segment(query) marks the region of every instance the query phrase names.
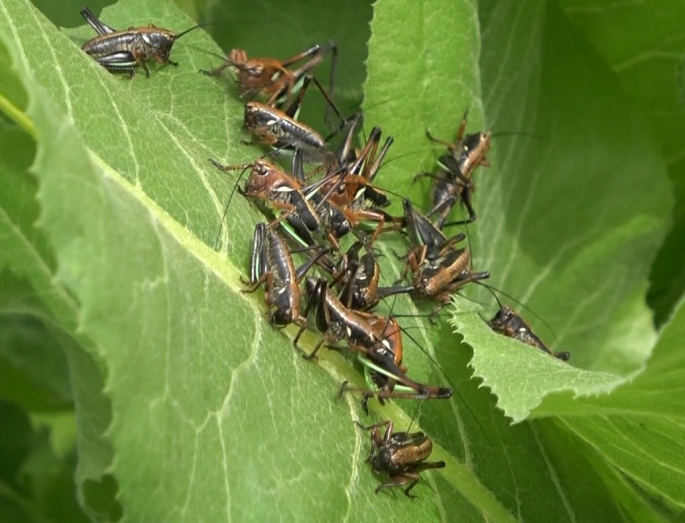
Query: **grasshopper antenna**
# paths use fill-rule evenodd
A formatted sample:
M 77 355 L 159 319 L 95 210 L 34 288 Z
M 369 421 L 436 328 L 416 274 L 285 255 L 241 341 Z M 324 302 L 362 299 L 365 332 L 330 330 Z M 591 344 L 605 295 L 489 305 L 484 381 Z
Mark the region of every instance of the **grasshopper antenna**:
M 534 139 L 541 140 L 545 140 L 545 137 L 531 133 L 524 132 L 518 131 L 504 131 L 491 134 L 492 138 L 498 137 L 521 136 Z
M 412 417 L 409 425 L 406 430 L 407 433 L 409 433 L 414 422 L 417 418 L 420 410 L 422 406 L 422 402 L 420 400 L 417 404 L 416 408 Z
M 174 42 L 181 38 L 181 37 L 194 30 L 203 27 L 214 25 L 216 25 L 212 23 L 203 23 L 196 25 L 178 34 L 173 38 Z
M 338 51 L 337 43 L 331 39 L 327 45 L 328 50 L 331 54 L 331 64 L 329 82 L 329 92 L 332 101 L 334 98 L 334 93 L 336 73 L 337 69 Z M 331 112 L 331 106 L 327 105 L 324 118 L 324 122 L 330 127 L 332 128 L 330 110 Z
M 227 215 L 228 210 L 234 194 L 238 188 L 242 177 L 248 168 L 255 164 L 243 164 L 232 166 L 225 166 L 212 159 L 208 159 L 212 164 L 219 169 L 224 172 L 232 170 L 236 170 L 243 169 L 232 189 L 227 203 L 224 209 L 219 226 L 219 230 L 215 239 L 214 249 L 217 249 L 224 221 Z
M 457 388 L 437 362 L 417 341 L 412 335 L 407 332 L 406 328 L 400 327 L 402 331 L 429 359 L 440 371 L 449 384 L 459 397 L 464 405 L 487 439 L 491 446 L 493 446 L 493 444 L 484 428 L 478 419 L 475 414 Z

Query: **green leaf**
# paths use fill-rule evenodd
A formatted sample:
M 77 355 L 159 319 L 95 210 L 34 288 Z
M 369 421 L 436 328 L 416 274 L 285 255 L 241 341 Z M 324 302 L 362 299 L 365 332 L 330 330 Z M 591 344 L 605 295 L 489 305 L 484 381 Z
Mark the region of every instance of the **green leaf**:
M 0 428 L 0 496 L 0 515 L 4 521 L 70 521 L 79 522 L 87 520 L 77 502 L 74 490 L 73 474 L 75 466 L 73 433 L 74 421 L 72 413 L 53 415 L 47 427 L 44 419 L 36 429 L 32 428 L 26 412 L 13 405 L 0 401 L 0 412 L 3 422 Z M 71 434 L 65 447 L 59 450 L 54 447 L 55 440 L 54 436 L 55 432 L 64 432 L 65 425 Z
M 675 224 L 657 258 L 650 280 L 649 304 L 655 309 L 657 325 L 663 323 L 668 317 L 685 290 L 685 270 L 682 263 L 681 247 L 685 224 L 685 107 L 683 95 L 682 66 L 685 55 L 685 33 L 679 21 L 685 16 L 685 5 L 678 0 L 668 0 L 657 5 L 646 3 L 617 3 L 605 0 L 565 1 L 560 2 L 571 20 L 583 30 L 591 42 L 617 75 L 624 89 L 636 100 L 637 110 L 646 115 L 647 124 L 667 161 L 669 174 L 674 185 L 677 202 L 675 212 Z
M 111 447 L 104 434 L 111 421 L 109 400 L 102 394 L 104 369 L 92 342 L 78 331 L 77 308 L 73 296 L 56 280 L 54 255 L 43 234 L 35 225 L 39 211 L 36 199 L 37 183 L 28 170 L 36 150 L 35 143 L 16 126 L 5 125 L 0 129 L 1 139 L 0 172 L 10 181 L 0 195 L 0 268 L 5 269 L 0 274 L 0 311 L 12 318 L 19 314 L 27 318 L 35 318 L 43 322 L 51 333 L 50 345 L 41 347 L 47 353 L 35 360 L 23 359 L 22 345 L 15 345 L 6 348 L 12 359 L 22 358 L 27 372 L 21 379 L 33 376 L 46 383 L 58 383 L 59 390 L 64 393 L 64 377 L 57 367 L 45 368 L 46 359 L 58 361 L 64 356 L 49 352 L 58 348 L 66 354 L 72 376 L 71 391 L 78 411 L 85 413 L 78 418 L 80 458 L 78 465 L 79 481 L 100 479 L 111 462 Z M 6 57 L 2 61 L 2 89 L 0 99 L 4 112 L 25 128 L 33 128 L 30 120 L 23 111 L 27 103 L 27 94 L 18 75 L 12 69 L 8 48 L 0 42 L 0 57 Z M 33 407 L 40 398 L 32 394 L 21 402 L 27 407 Z M 20 391 L 14 387 L 12 394 L 21 396 Z
M 663 162 L 626 97 L 621 93 L 617 81 L 552 4 L 545 10 L 531 7 L 532 12 L 510 12 L 493 4 L 483 22 L 483 33 L 493 35 L 490 53 L 482 58 L 486 106 L 499 110 L 497 122 L 504 129 L 518 127 L 541 138 L 502 138 L 497 150 L 501 175 L 481 176 L 487 201 L 481 204 L 484 215 L 478 231 L 484 265 L 493 272 L 494 283 L 538 311 L 553 328 L 560 342 L 549 345 L 571 351 L 574 364 L 585 369 L 623 375 L 641 368 L 654 340 L 650 314 L 643 302 L 650 264 L 666 230 L 672 200 Z M 501 55 L 508 45 L 497 34 L 510 24 L 505 15 L 524 17 L 530 25 L 520 47 L 537 45 L 539 55 L 530 51 L 523 70 L 531 74 L 516 74 L 513 66 L 503 71 L 495 64 L 490 73 L 484 57 Z M 544 15 L 546 22 L 542 31 L 532 25 Z M 565 44 L 565 39 L 577 42 L 572 48 Z
M 140 76 L 129 83 L 102 70 L 45 23 L 37 34 L 48 34 L 56 56 L 65 64 L 48 73 L 39 54 L 24 64 L 16 48 L 14 56 L 32 100 L 32 114 L 40 146 L 35 171 L 40 180 L 41 226 L 57 254 L 58 280 L 79 298 L 79 331 L 85 338 L 98 340 L 98 353 L 106 361 L 107 393 L 112 400 L 112 424 L 107 433 L 116 453 L 111 469 L 119 482 L 119 499 L 132 519 L 187 513 L 213 515 L 235 514 L 268 515 L 288 505 L 291 517 L 315 514 L 334 518 L 343 508 L 353 517 L 365 514 L 375 480 L 361 462 L 366 441 L 350 421 L 350 410 L 356 403 L 339 404 L 335 398 L 342 376 L 358 379 L 348 364 L 332 354 L 322 359 L 327 372 L 294 356 L 290 342 L 264 324 L 256 298 L 241 296 L 237 265 L 210 249 L 222 209 L 217 194 L 226 195 L 230 184 L 205 161 L 209 157 L 241 162 L 255 154 L 237 146 L 241 109 L 238 101 L 223 102 L 224 88 L 196 73 L 198 56 L 179 45 L 173 55 L 182 65 L 176 70 L 156 67 L 149 82 Z M 226 231 L 231 259 L 245 265 L 255 214 L 244 202 L 236 201 Z M 164 9 L 151 8 L 149 17 L 166 27 L 187 26 L 179 13 L 164 17 Z M 6 20 L 13 28 L 37 15 L 17 3 Z M 428 490 L 409 512 L 415 517 L 435 512 Z M 468 487 L 491 505 L 484 509 L 495 514 L 501 510 L 470 474 Z M 192 93 L 193 113 L 206 116 L 187 123 L 189 114 L 182 92 Z M 115 9 L 102 15 L 114 27 L 125 23 Z M 152 483 L 161 485 L 158 496 L 140 495 Z M 391 497 L 374 498 L 392 515 Z M 217 106 L 223 106 L 230 119 L 215 115 Z M 297 445 L 297 453 L 283 451 L 283 444 Z M 22 45 L 46 46 L 45 40 L 29 41 Z M 68 117 L 78 125 L 78 135 L 64 119 Z M 93 452 L 83 444 L 82 454 Z M 38 82 L 27 82 L 30 73 Z M 110 122 L 107 133 L 101 122 Z M 189 472 L 181 482 L 181 471 Z
M 22 254 L 29 243 L 42 250 L 46 263 L 51 264 L 48 252 L 32 224 L 38 214 L 35 199 L 36 181 L 25 175 L 35 153 L 34 142 L 17 127 L 0 126 L 0 171 L 13 180 L 0 195 L 0 243 L 6 246 L 0 256 L 0 321 L 0 394 L 4 399 L 14 401 L 29 409 L 62 409 L 69 405 L 70 397 L 68 370 L 62 349 L 44 324 L 31 315 L 33 290 L 30 283 L 18 280 L 9 270 L 20 267 L 24 263 Z M 25 94 L 13 75 L 3 75 L 5 80 L 2 92 L 12 97 L 16 104 L 26 105 Z M 12 232 L 23 229 L 25 243 Z
M 385 31 L 400 18 L 407 33 L 419 35 L 430 25 L 432 40 L 441 46 L 424 46 L 421 39 L 370 41 L 369 79 L 366 85 L 367 119 L 397 131 L 397 149 L 411 151 L 423 144 L 424 153 L 401 157 L 384 169 L 379 183 L 397 186 L 411 174 L 430 167 L 430 143 L 421 135 L 428 125 L 435 136 L 453 137 L 464 109 L 470 107 L 470 130 L 482 128 L 478 94 L 482 83 L 483 103 L 496 132 L 519 132 L 525 135 L 496 138 L 490 158 L 493 167 L 476 173 L 478 221 L 470 228 L 476 270 L 491 270 L 491 283 L 527 304 L 553 327 L 559 340 L 550 347 L 571 352 L 573 367 L 493 333 L 480 321 L 473 322 L 474 306 L 460 299 L 453 320 L 475 352 L 470 364 L 498 398 L 497 405 L 518 422 L 537 406 L 536 416 L 585 415 L 602 425 L 603 420 L 591 402 L 576 397 L 609 393 L 644 366 L 656 338 L 644 298 L 651 261 L 667 229 L 671 199 L 662 158 L 612 75 L 554 6 L 508 2 L 482 2 L 479 6 L 482 44 L 458 23 L 474 15 L 451 8 L 454 18 L 434 5 L 414 4 L 413 16 L 387 16 Z M 625 464 L 618 460 L 607 462 L 606 487 L 615 491 L 623 506 L 654 516 L 654 507 L 634 498 L 633 485 L 614 472 Z M 468 57 L 479 57 L 480 73 L 467 89 L 453 84 L 468 77 Z M 556 478 L 559 467 L 569 467 L 570 459 L 558 453 L 542 477 Z M 419 201 L 426 201 L 419 190 L 402 184 L 402 189 Z M 538 319 L 521 310 L 537 331 L 547 334 Z M 420 62 L 400 65 L 400 56 L 422 56 Z M 595 458 L 589 448 L 580 446 L 578 455 Z M 465 379 L 464 373 L 456 370 L 451 380 Z M 444 370 L 449 355 L 438 354 Z M 579 508 L 565 499 L 562 506 Z M 635 480 L 635 470 L 626 475 Z
M 201 29 L 175 44 L 172 54 L 178 68 L 153 64 L 149 80 L 140 75 L 129 81 L 106 72 L 78 49 L 93 33 L 87 26 L 62 34 L 25 1 L 11 0 L 0 5 L 0 39 L 7 48 L 3 72 L 25 89 L 27 105 L 0 89 L 0 108 L 35 142 L 34 187 L 20 195 L 25 207 L 1 203 L 0 263 L 36 292 L 24 310 L 45 317 L 73 343 L 63 344 L 70 366 L 79 423 L 79 498 L 91 517 L 134 520 L 218 519 L 353 520 L 451 520 L 527 520 L 656 519 L 680 503 L 680 491 L 648 484 L 648 473 L 598 440 L 604 407 L 585 397 L 573 400 L 569 388 L 582 395 L 623 388 L 624 376 L 643 368 L 656 338 L 643 300 L 651 255 L 666 230 L 670 200 L 661 160 L 611 76 L 555 8 L 515 2 L 422 1 L 378 1 L 374 7 L 365 89 L 366 121 L 395 136 L 394 160 L 384 167 L 379 183 L 421 200 L 425 189 L 410 182 L 416 171 L 432 168 L 437 153 L 424 138 L 425 126 L 443 138 L 452 136 L 465 107 L 470 107 L 470 130 L 496 120 L 498 128 L 530 133 L 543 138 L 500 138 L 493 149 L 491 169 L 477 173 L 479 219 L 470 229 L 476 266 L 491 269 L 494 282 L 541 313 L 558 333 L 561 348 L 572 351 L 577 369 L 490 333 L 476 313 L 462 308 L 454 314 L 474 351 L 454 337 L 445 323 L 432 330 L 419 318 L 410 334 L 424 346 L 425 355 L 405 339 L 409 375 L 434 384 L 449 380 L 458 387 L 454 400 L 421 404 L 420 425 L 436 442 L 431 459 L 448 462 L 443 471 L 423 474 L 435 492 L 421 484 L 412 503 L 399 492 L 372 493 L 378 482 L 364 463 L 369 438 L 351 423 L 361 416 L 355 396 L 336 400 L 341 381 L 362 382 L 359 373 L 338 353 L 322 353 L 317 364 L 304 362 L 291 348 L 292 329 L 278 332 L 265 321 L 261 295 L 241 294 L 253 228 L 260 215 L 240 197 L 232 201 L 217 253 L 214 244 L 225 202 L 238 174 L 220 174 L 206 159 L 240 164 L 261 154 L 241 145 L 242 105 L 229 85 L 196 73 L 211 66 L 206 51 L 221 52 Z M 168 2 L 123 0 L 100 15 L 112 27 L 153 23 L 181 31 L 194 23 Z M 374 414 L 406 428 L 417 404 L 399 401 L 382 408 L 371 402 Z M 401 268 L 389 250 L 402 244 L 383 239 L 385 280 L 393 281 Z M 531 410 L 540 418 L 511 427 L 495 403 L 519 420 Z M 307 21 L 326 11 L 315 4 L 295 20 Z M 289 53 L 307 47 L 298 34 L 287 40 Z M 480 387 L 466 366 L 471 362 L 488 387 Z M 529 393 L 533 369 L 545 378 Z M 26 169 L 6 172 L 19 185 Z M 595 431 L 573 424 L 576 418 L 593 422 Z M 577 381 L 557 384 L 558 376 L 573 373 Z M 273 25 L 264 35 L 281 43 Z M 405 299 L 396 310 L 417 311 Z M 664 513 L 652 498 L 666 498 Z M 570 41 L 577 51 L 563 55 Z
M 682 453 L 682 427 L 685 402 L 680 393 L 685 373 L 685 357 L 682 350 L 682 341 L 685 334 L 685 308 L 681 302 L 670 320 L 661 333 L 652 358 L 645 371 L 628 384 L 620 387 L 611 395 L 581 401 L 587 410 L 598 412 L 599 415 L 562 419 L 562 423 L 570 430 L 601 452 L 604 458 L 624 474 L 634 480 L 653 497 L 662 499 L 667 505 L 676 505 L 681 516 L 685 513 L 685 490 L 682 483 L 673 479 L 685 475 L 685 458 Z M 558 398 L 550 398 L 544 408 L 550 412 L 559 412 L 565 409 Z

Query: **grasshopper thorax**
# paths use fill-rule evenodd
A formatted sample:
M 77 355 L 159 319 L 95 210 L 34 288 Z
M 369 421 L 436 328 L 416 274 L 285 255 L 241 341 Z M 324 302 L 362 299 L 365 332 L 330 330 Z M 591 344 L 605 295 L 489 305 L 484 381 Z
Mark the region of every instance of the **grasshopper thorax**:
M 412 433 L 402 432 L 394 432 L 386 443 L 380 446 L 371 461 L 372 466 L 379 472 L 394 472 L 407 469 L 426 459 L 432 453 L 432 441 L 421 432 Z
M 461 144 L 461 151 L 453 155 L 456 161 L 463 174 L 470 174 L 472 170 L 485 161 L 486 154 L 489 152 L 491 146 L 492 134 L 490 131 L 482 131 L 465 136 Z
M 138 30 L 141 38 L 146 45 L 155 50 L 155 54 L 159 55 L 160 58 L 164 59 L 168 58 L 177 36 L 171 31 L 166 29 L 158 28 L 151 23 L 149 26 Z

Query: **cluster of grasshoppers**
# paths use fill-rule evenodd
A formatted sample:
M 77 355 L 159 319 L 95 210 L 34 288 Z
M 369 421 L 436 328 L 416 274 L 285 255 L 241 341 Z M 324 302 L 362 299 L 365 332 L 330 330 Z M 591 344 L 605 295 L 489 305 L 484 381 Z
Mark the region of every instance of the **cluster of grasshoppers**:
M 240 195 L 256 203 L 271 221 L 256 225 L 252 247 L 250 278 L 244 292 L 251 292 L 264 285 L 269 322 L 278 327 L 293 324 L 300 327 L 292 343 L 305 359 L 312 359 L 324 344 L 354 354 L 364 368 L 368 388 L 351 387 L 345 381 L 340 392 L 361 392 L 364 411 L 370 398 L 376 397 L 381 404 L 389 398 L 446 399 L 453 395 L 454 388 L 423 384 L 410 378 L 403 362 L 403 331 L 396 317 L 378 314 L 374 309 L 384 298 L 401 293 L 439 299 L 445 304 L 451 291 L 488 274 L 470 272 L 468 250 L 453 248 L 458 239 L 448 239 L 405 199 L 403 216 L 393 216 L 384 210 L 390 203 L 385 192 L 373 183 L 393 142 L 392 136 L 382 140 L 382 129 L 374 126 L 361 148 L 354 148 L 354 136 L 363 119 L 360 113 L 344 119 L 333 102 L 332 80 L 327 91 L 310 72 L 328 51 L 335 57 L 336 46 L 332 43 L 327 46 L 314 46 L 283 62 L 272 59 L 248 58 L 244 50 L 233 50 L 224 64 L 204 74 L 216 76 L 229 67 L 234 70 L 240 92 L 251 97 L 262 96 L 266 102 L 248 101 L 245 107 L 243 129 L 252 135 L 252 143 L 269 146 L 277 151 L 289 150 L 292 154 L 289 172 L 264 157 L 243 165 L 223 165 L 212 159 L 218 170 L 248 172 L 244 185 L 235 184 Z M 432 450 L 432 441 L 422 433 L 394 432 L 392 422 L 366 427 L 372 433 L 372 447 L 368 461 L 376 471 L 388 474 L 390 481 L 376 488 L 407 485 L 404 492 L 409 496 L 423 469 L 444 467 L 444 462 L 426 462 Z M 373 245 L 381 235 L 408 230 L 415 243 L 406 256 L 405 277 L 410 270 L 414 276 L 408 285 L 381 286 L 381 270 Z M 297 119 L 300 106 L 310 85 L 316 85 L 341 123 L 333 132 L 344 136 L 336 150 L 330 149 L 330 140 Z M 302 334 L 310 327 L 321 335 L 318 343 L 308 352 L 300 346 Z M 309 256 L 298 268 L 293 259 L 294 250 Z M 346 250 L 341 246 L 349 235 L 355 238 Z M 318 165 L 305 173 L 305 163 Z M 296 70 L 288 67 L 306 59 Z M 380 426 L 387 426 L 384 436 L 379 433 Z
M 270 220 L 254 227 L 249 279 L 243 292 L 253 292 L 263 286 L 270 324 L 281 327 L 293 324 L 299 328 L 292 345 L 307 359 L 312 359 L 323 345 L 352 353 L 364 367 L 368 388 L 342 386 L 341 392 L 361 392 L 363 410 L 372 396 L 382 404 L 389 398 L 449 399 L 455 388 L 429 385 L 411 379 L 403 359 L 402 329 L 396 315 L 380 315 L 375 309 L 382 300 L 399 293 L 438 303 L 428 317 L 431 322 L 456 292 L 469 283 L 481 283 L 491 274 L 472 271 L 470 249 L 459 245 L 466 239 L 463 233 L 447 236 L 444 228 L 476 221 L 472 200 L 474 170 L 486 165 L 492 137 L 490 132 L 465 133 L 467 119 L 464 115 L 454 144 L 427 135 L 430 140 L 445 145 L 448 151 L 439 158 L 437 172 L 416 175 L 432 178 L 431 209 L 425 214 L 404 198 L 402 216 L 393 216 L 385 210 L 390 204 L 386 192 L 373 183 L 394 140 L 391 136 L 382 141 L 382 128 L 374 126 L 360 149 L 353 144 L 363 119 L 359 113 L 345 119 L 335 105 L 333 91 L 337 46 L 332 41 L 323 46 L 317 44 L 286 60 L 250 58 L 243 49 L 232 49 L 222 66 L 201 73 L 217 77 L 230 68 L 242 95 L 250 99 L 245 103 L 243 129 L 252 136 L 251 144 L 270 147 L 273 152 L 291 152 L 290 173 L 265 157 L 245 165 L 226 165 L 210 160 L 220 171 L 250 171 L 242 188 L 236 181 L 237 192 L 257 205 Z M 110 71 L 134 74 L 138 66 L 149 76 L 146 59 L 176 65 L 169 57 L 174 41 L 200 25 L 178 34 L 152 25 L 117 31 L 103 23 L 85 6 L 80 13 L 99 35 L 84 44 L 82 49 Z M 445 467 L 444 462 L 428 462 L 433 443 L 423 432 L 395 432 L 391 421 L 362 428 L 371 432 L 371 450 L 367 460 L 377 472 L 388 474 L 390 481 L 379 485 L 376 492 L 385 487 L 409 485 L 403 490 L 408 497 L 423 470 Z M 388 233 L 402 234 L 410 240 L 399 282 L 383 287 L 374 242 Z M 552 353 L 517 313 L 499 302 L 499 312 L 487 323 L 494 331 L 566 360 L 569 353 Z M 300 107 L 311 84 L 316 86 L 327 102 L 326 122 L 332 109 L 340 122 L 327 137 L 297 119 Z M 332 58 L 330 83 L 327 90 L 311 72 L 329 53 Z M 309 353 L 300 346 L 301 335 L 310 327 L 322 336 Z M 447 222 L 448 215 L 459 201 L 469 213 L 466 220 Z M 294 259 L 295 252 L 307 255 L 299 268 Z M 335 149 L 330 142 L 338 133 L 344 137 Z M 345 250 L 342 244 L 351 234 L 354 238 Z M 304 164 L 317 166 L 306 173 Z

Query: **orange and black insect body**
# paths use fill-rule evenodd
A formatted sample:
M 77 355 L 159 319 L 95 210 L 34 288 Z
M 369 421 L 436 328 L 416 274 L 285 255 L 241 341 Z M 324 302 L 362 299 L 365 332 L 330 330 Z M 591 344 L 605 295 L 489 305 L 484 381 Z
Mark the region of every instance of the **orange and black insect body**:
M 354 229 L 364 226 L 368 228 L 369 222 L 377 223 L 372 236 L 366 243 L 371 245 L 380 233 L 401 230 L 405 223 L 404 217 L 393 217 L 382 209 L 391 204 L 383 192 L 372 184 L 393 141 L 393 137 L 388 137 L 379 152 L 381 129 L 377 127 L 373 128 L 362 151 L 356 151 L 351 145 L 352 132 L 361 121 L 361 114 L 356 114 L 350 120 L 350 131 L 342 146 L 336 153 L 334 160 L 327 166 L 328 172 L 318 181 L 303 188 L 303 192 L 315 202 L 317 208 L 327 205 L 343 216 L 336 216 L 337 221 L 345 226 Z M 336 233 L 334 228 L 333 234 L 339 238 L 348 232 L 342 229 Z
M 325 237 L 331 244 L 335 251 L 339 249 L 338 239 L 349 233 L 352 227 L 342 211 L 325 201 L 317 194 L 306 194 L 300 180 L 305 179 L 302 170 L 302 149 L 296 148 L 293 157 L 293 168 L 296 176 L 289 175 L 267 160 L 258 160 L 252 164 L 230 166 L 225 166 L 211 160 L 216 167 L 224 171 L 242 169 L 252 167 L 244 188 L 238 190 L 242 195 L 259 203 L 261 207 L 280 212 L 277 222 L 286 221 L 292 228 L 292 232 L 302 245 L 314 247 L 318 244 L 315 236 Z
M 386 334 L 378 328 L 379 322 L 388 323 L 387 319 L 367 313 L 348 310 L 329 289 L 327 281 L 323 278 L 317 279 L 307 277 L 306 282 L 307 305 L 305 315 L 314 307 L 316 329 L 324 335 L 311 353 L 304 353 L 297 343 L 305 329 L 300 330 L 294 341 L 295 348 L 307 359 L 313 358 L 324 343 L 333 344 L 346 340 L 348 349 L 359 356 L 359 360 L 366 369 L 388 377 L 385 388 L 379 389 L 372 384 L 377 390 L 364 390 L 362 405 L 365 409 L 369 397 L 376 396 L 381 403 L 386 399 L 393 398 L 422 399 L 449 399 L 453 394 L 453 389 L 422 384 L 408 378 L 401 364 L 401 351 L 399 365 L 391 346 L 385 338 Z M 346 381 L 341 390 L 341 394 L 349 389 Z
M 251 164 L 229 165 L 222 165 L 214 160 L 210 160 L 215 167 L 223 171 L 232 171 L 250 168 L 250 173 L 247 178 L 244 187 L 237 186 L 238 193 L 248 199 L 253 201 L 263 210 L 267 209 L 275 211 L 290 211 L 294 209 L 290 196 L 292 192 L 300 191 L 303 187 L 296 178 L 283 171 L 280 167 L 265 159 L 260 159 Z
M 305 178 L 303 167 L 304 149 L 297 147 L 293 155 L 292 176 L 278 171 L 274 168 L 264 169 L 265 176 L 250 176 L 244 194 L 248 196 L 248 189 L 259 189 L 261 196 L 268 202 L 271 197 L 286 213 L 277 219 L 285 219 L 290 223 L 306 245 L 315 246 L 314 240 L 311 235 L 315 233 L 329 242 L 335 251 L 339 250 L 339 240 L 360 224 L 359 216 L 348 209 L 336 205 L 320 194 L 322 185 L 318 183 L 302 187 Z M 307 232 L 300 233 L 300 224 L 306 226 Z M 266 164 L 261 160 L 253 165 L 261 167 Z M 220 168 L 227 169 L 215 163 Z
M 283 219 L 291 226 L 301 245 L 313 247 L 318 244 L 312 234 L 321 230 L 322 227 L 317 212 L 311 203 L 301 194 L 302 184 L 297 178 L 285 172 L 279 167 L 265 159 L 260 159 L 251 164 L 229 165 L 223 165 L 214 160 L 210 160 L 217 168 L 224 171 L 251 169 L 243 188 L 236 184 L 237 191 L 243 196 L 255 202 L 264 214 L 276 213 L 280 214 L 279 221 Z M 298 149 L 294 156 L 294 164 L 301 153 Z M 227 207 L 230 203 L 230 198 Z
M 343 340 L 356 347 L 373 347 L 380 344 L 382 340 L 368 322 L 358 313 L 350 310 L 344 306 L 328 287 L 328 282 L 322 278 L 316 279 L 309 277 L 305 281 L 307 300 L 306 314 L 314 309 L 315 325 L 318 331 L 323 334 L 322 338 L 310 354 L 305 354 L 298 345 L 299 339 L 304 329 L 299 332 L 294 341 L 295 348 L 307 359 L 313 358 L 324 343 L 334 344 Z
M 405 219 L 401 217 L 395 217 L 382 210 L 390 204 L 384 192 L 371 184 L 377 174 L 383 160 L 393 141 L 392 137 L 388 138 L 378 154 L 376 154 L 380 140 L 380 128 L 376 127 L 372 131 L 364 148 L 359 154 L 355 154 L 353 161 L 344 162 L 317 182 L 304 189 L 305 193 L 315 192 L 321 194 L 319 201 L 328 201 L 343 213 L 353 229 L 364 225 L 368 227 L 369 221 L 377 224 L 368 243 L 372 244 L 381 233 L 401 230 L 405 225 Z
M 371 431 L 371 447 L 366 462 L 370 464 L 374 471 L 379 474 L 386 474 L 389 478 L 389 482 L 379 484 L 375 489 L 376 494 L 384 488 L 401 487 L 408 486 L 404 491 L 405 495 L 411 498 L 416 497 L 409 493 L 420 480 L 420 473 L 426 470 L 444 468 L 446 464 L 442 461 L 434 462 L 424 461 L 431 455 L 433 446 L 432 440 L 422 432 L 393 432 L 394 425 L 392 421 L 385 421 L 369 426 L 365 426 L 356 421 L 356 423 L 361 429 Z M 379 432 L 379 427 L 387 427 L 383 435 Z
M 381 405 L 385 404 L 384 399 L 392 397 L 413 398 L 419 398 L 415 392 L 398 382 L 392 374 L 379 371 L 372 365 L 365 365 L 364 368 L 366 381 L 371 390 L 363 391 L 363 398 L 361 404 L 364 411 L 368 413 L 368 400 L 373 397 L 377 397 Z M 381 339 L 387 353 L 393 360 L 394 364 L 404 375 L 409 370 L 403 363 L 403 351 L 402 330 L 397 320 L 392 317 L 385 317 L 368 314 L 364 314 L 365 318 Z M 448 391 L 451 397 L 453 389 L 430 387 L 433 396 L 438 397 Z M 344 384 L 344 390 L 352 390 Z
M 337 279 L 341 288 L 339 297 L 342 303 L 349 309 L 360 311 L 368 310 L 378 303 L 376 299 L 380 278 L 380 268 L 371 247 L 367 247 L 367 251 L 360 259 L 359 254 L 363 242 L 357 241 L 348 250 L 342 260 L 340 273 Z
M 274 231 L 270 229 L 263 223 L 259 223 L 255 228 L 251 263 L 250 282 L 242 281 L 249 287 L 242 292 L 254 292 L 260 285 L 265 284 L 265 301 L 270 311 L 269 322 L 280 327 L 293 323 L 302 326 L 306 326 L 306 317 L 300 314 L 300 292 L 299 283 L 306 273 L 318 259 L 328 252 L 328 248 L 322 248 L 301 267 L 296 269 L 289 250 L 283 239 Z
M 312 247 L 317 244 L 311 235 L 316 235 L 327 240 L 335 252 L 339 250 L 339 239 L 351 232 L 352 226 L 342 210 L 325 200 L 315 191 L 301 185 L 306 179 L 304 172 L 304 150 L 297 147 L 293 155 L 292 167 L 291 186 L 298 189 L 289 191 L 288 196 L 292 209 L 279 217 L 279 220 L 286 219 L 292 226 L 297 236 L 302 239 L 304 244 Z M 301 230 L 302 226 L 306 227 L 306 231 Z
M 290 101 L 294 93 L 301 89 L 304 77 L 322 61 L 326 53 L 330 52 L 332 56 L 330 95 L 333 99 L 333 80 L 337 55 L 337 45 L 332 41 L 326 46 L 314 45 L 289 59 L 282 61 L 271 58 L 249 58 L 245 50 L 239 49 L 233 49 L 224 63 L 216 69 L 202 72 L 208 75 L 217 76 L 229 67 L 235 68 L 236 78 L 242 96 L 254 97 L 260 95 L 266 98 L 266 105 L 274 106 L 280 108 Z M 291 65 L 306 60 L 298 69 L 290 69 Z
M 380 143 L 381 127 L 375 127 L 371 130 L 367 142 L 361 151 L 352 150 L 346 147 L 337 152 L 336 169 L 329 169 L 329 174 L 319 182 L 322 186 L 321 193 L 332 202 L 341 207 L 348 207 L 355 210 L 363 210 L 367 208 L 380 208 L 387 207 L 390 203 L 384 193 L 372 184 L 390 147 L 395 140 L 389 136 L 380 151 L 377 150 Z M 356 121 L 351 126 L 352 131 Z
M 436 225 L 440 229 L 448 225 L 457 225 L 470 223 L 476 220 L 477 216 L 472 204 L 472 197 L 475 187 L 472 176 L 477 167 L 490 165 L 486 156 L 491 146 L 492 134 L 487 131 L 464 135 L 468 116 L 465 113 L 459 128 L 455 143 L 451 143 L 435 138 L 427 131 L 428 138 L 432 141 L 447 146 L 448 154 L 441 155 L 438 161 L 438 174 L 423 173 L 419 175 L 433 178 L 431 193 L 432 208 L 427 216 L 439 216 Z M 455 204 L 461 199 L 469 215 L 467 219 L 453 222 L 445 223 L 448 215 Z
M 132 27 L 126 30 L 116 31 L 100 21 L 86 6 L 80 12 L 87 22 L 99 35 L 82 45 L 82 50 L 111 72 L 127 72 L 133 78 L 137 67 L 143 67 L 147 78 L 150 74 L 145 61 L 152 59 L 163 64 L 179 65 L 169 59 L 173 45 L 180 37 L 201 26 L 199 25 L 177 34 L 170 30 L 157 27 L 150 23 L 147 27 Z
M 303 123 L 298 121 L 287 113 L 258 102 L 248 102 L 245 107 L 244 116 L 244 130 L 254 135 L 255 139 L 251 142 L 258 145 L 269 145 L 276 149 L 292 149 L 299 147 L 310 153 L 308 157 L 319 154 L 324 155 L 326 148 L 326 142 L 323 136 L 315 130 Z
M 487 322 L 491 329 L 500 334 L 517 340 L 523 343 L 536 348 L 563 361 L 567 361 L 570 357 L 570 352 L 552 352 L 533 331 L 530 327 L 517 313 L 507 306 L 500 304 L 500 308 L 494 317 Z
M 409 293 L 414 289 L 410 286 L 400 286 L 384 287 L 380 286 L 380 268 L 373 250 L 369 244 L 365 245 L 366 253 L 360 257 L 359 252 L 364 244 L 360 241 L 356 241 L 348 250 L 342 258 L 340 268 L 333 272 L 334 282 L 340 289 L 339 299 L 348 309 L 365 312 L 371 310 L 382 300 L 396 294 Z
M 489 278 L 490 272 L 472 272 L 470 266 L 471 258 L 469 250 L 465 248 L 456 248 L 456 244 L 465 239 L 465 235 L 461 233 L 447 239 L 438 228 L 432 224 L 428 218 L 415 210 L 409 201 L 405 200 L 403 204 L 411 240 L 413 245 L 407 256 L 405 267 L 402 274 L 403 279 L 410 270 L 413 276 L 411 285 L 413 289 L 412 296 L 433 299 L 443 303 L 431 312 L 430 321 L 445 306 L 449 303 L 451 294 L 461 288 L 468 283 Z

